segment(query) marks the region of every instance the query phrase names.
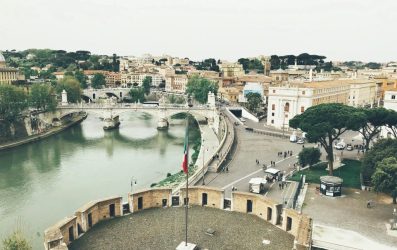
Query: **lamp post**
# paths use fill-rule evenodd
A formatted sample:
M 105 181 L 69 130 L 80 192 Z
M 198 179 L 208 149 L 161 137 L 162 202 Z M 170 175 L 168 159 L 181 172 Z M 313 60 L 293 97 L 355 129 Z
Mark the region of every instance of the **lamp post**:
M 397 210 L 395 207 L 393 210 L 393 215 L 394 217 L 391 227 L 392 230 L 397 230 Z
M 137 180 L 133 175 L 131 178 L 131 189 L 130 193 L 132 194 L 133 188 L 133 186 L 137 184 Z
M 205 140 L 203 138 L 202 141 L 203 155 L 202 160 L 203 158 L 202 163 L 202 185 L 205 185 L 205 179 L 204 181 L 205 175 L 205 170 L 204 172 L 205 164 L 204 166 L 205 160 L 205 148 L 204 144 Z

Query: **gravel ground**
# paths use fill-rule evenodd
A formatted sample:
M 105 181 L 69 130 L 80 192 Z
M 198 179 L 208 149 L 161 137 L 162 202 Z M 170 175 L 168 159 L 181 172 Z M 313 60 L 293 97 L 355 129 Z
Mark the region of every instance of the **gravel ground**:
M 149 209 L 138 213 L 101 222 L 71 245 L 69 249 L 143 249 L 147 250 L 151 249 L 155 250 L 164 249 L 175 249 L 184 238 L 184 208 L 169 208 L 165 209 Z M 251 249 L 292 249 L 294 237 L 269 223 L 255 216 L 236 212 L 224 211 L 217 209 L 194 206 L 189 209 L 189 236 L 188 241 L 196 244 L 202 249 L 236 250 Z M 215 235 L 211 236 L 204 234 L 209 227 L 215 230 Z M 264 240 L 269 240 L 271 244 L 265 245 L 261 242 Z

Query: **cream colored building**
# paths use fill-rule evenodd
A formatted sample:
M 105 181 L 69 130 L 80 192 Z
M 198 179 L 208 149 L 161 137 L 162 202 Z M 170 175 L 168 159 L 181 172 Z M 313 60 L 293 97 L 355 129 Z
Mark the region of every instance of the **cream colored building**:
M 181 74 L 174 74 L 176 75 L 172 75 L 166 76 L 165 85 L 165 90 L 168 92 L 185 93 L 186 91 L 186 87 L 188 82 L 188 78 L 187 75 Z
M 135 86 L 142 86 L 143 80 L 147 77 L 151 77 L 152 79 L 152 86 L 158 86 L 162 83 L 163 79 L 162 75 L 158 74 L 148 73 L 122 73 L 121 76 L 121 84 L 124 86 L 132 85 Z
M 0 53 L 0 85 L 3 84 L 11 85 L 14 81 L 16 81 L 20 79 L 19 74 L 17 69 L 13 68 L 7 68 L 4 56 Z
M 295 116 L 301 114 L 310 107 L 313 106 L 324 103 L 340 103 L 357 107 L 372 104 L 376 101 L 376 83 L 372 80 L 341 80 L 325 81 L 311 82 L 292 84 L 287 84 L 276 86 L 269 86 L 268 101 L 267 124 L 279 128 L 287 128 L 290 120 Z
M 221 62 L 223 63 L 219 64 L 220 69 L 224 77 L 236 77 L 241 76 L 245 74 L 243 67 L 240 63 L 235 63 Z

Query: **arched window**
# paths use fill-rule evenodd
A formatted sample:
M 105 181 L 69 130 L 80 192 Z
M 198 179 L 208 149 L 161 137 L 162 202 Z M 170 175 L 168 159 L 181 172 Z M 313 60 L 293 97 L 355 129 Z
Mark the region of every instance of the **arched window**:
M 392 95 L 391 98 L 392 99 L 394 100 L 395 99 L 395 95 Z
M 287 102 L 284 107 L 284 111 L 287 112 L 289 112 L 289 103 Z

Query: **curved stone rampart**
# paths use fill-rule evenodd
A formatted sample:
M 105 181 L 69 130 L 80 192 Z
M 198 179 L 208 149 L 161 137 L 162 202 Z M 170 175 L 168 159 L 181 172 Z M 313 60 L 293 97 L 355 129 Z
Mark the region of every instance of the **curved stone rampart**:
M 224 190 L 215 187 L 199 186 L 189 188 L 189 205 L 201 206 L 252 214 L 291 234 L 295 237 L 294 245 L 290 248 L 301 250 L 306 249 L 310 249 L 311 241 L 312 219 L 291 209 L 282 208 L 282 204 L 276 202 L 263 196 L 255 194 L 243 192 L 232 192 L 232 196 L 231 200 L 225 199 Z M 122 200 L 121 196 L 88 203 L 77 211 L 73 216 L 64 219 L 45 231 L 45 249 L 68 249 L 67 247 L 73 240 L 78 238 L 84 233 L 91 229 L 95 224 L 101 220 L 111 218 L 110 213 L 110 205 L 114 204 L 117 212 L 113 216 L 122 216 L 122 210 L 121 208 Z M 172 195 L 172 189 L 168 188 L 156 188 L 138 191 L 128 195 L 129 212 L 135 213 L 152 208 L 182 206 L 186 200 L 186 189 L 182 188 L 178 195 Z M 89 214 L 91 214 L 91 227 L 89 224 Z M 69 233 L 73 234 L 72 238 Z M 86 229 L 83 233 L 82 229 Z

